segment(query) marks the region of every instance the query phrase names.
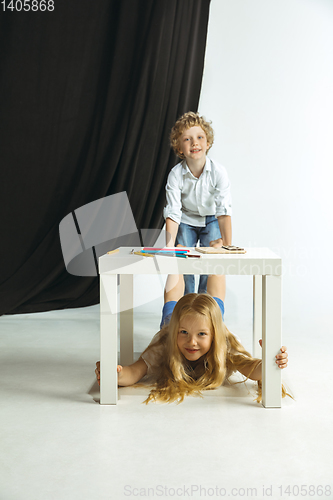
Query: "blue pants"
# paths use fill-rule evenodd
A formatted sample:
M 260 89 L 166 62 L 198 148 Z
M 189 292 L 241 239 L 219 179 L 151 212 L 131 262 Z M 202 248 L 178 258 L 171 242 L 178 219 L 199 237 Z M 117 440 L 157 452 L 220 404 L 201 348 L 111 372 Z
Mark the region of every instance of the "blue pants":
M 180 223 L 176 240 L 176 244 L 180 244 L 189 247 L 194 247 L 200 239 L 200 246 L 209 247 L 210 241 L 215 240 L 221 237 L 218 221 L 215 216 L 206 216 L 206 226 L 201 227 L 193 226 L 184 223 Z M 184 294 L 194 293 L 195 283 L 194 275 L 184 275 L 185 289 Z M 207 293 L 207 283 L 208 275 L 200 275 L 198 290 L 198 293 Z

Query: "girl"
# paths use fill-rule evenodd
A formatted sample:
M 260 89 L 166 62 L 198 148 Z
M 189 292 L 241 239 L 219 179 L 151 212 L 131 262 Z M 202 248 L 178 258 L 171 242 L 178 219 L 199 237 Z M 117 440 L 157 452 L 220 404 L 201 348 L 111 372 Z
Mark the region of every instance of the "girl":
M 223 276 L 209 276 L 207 286 L 209 294 L 188 294 L 182 297 L 184 290 L 183 275 L 170 275 L 167 280 L 165 291 L 165 300 L 160 331 L 155 335 L 150 344 L 137 361 L 129 366 L 118 365 L 118 386 L 127 386 L 135 384 L 147 374 L 153 377 L 155 385 L 145 402 L 154 401 L 167 402 L 182 401 L 186 395 L 199 395 L 202 390 L 215 388 L 221 385 L 234 371 L 238 371 L 248 378 L 258 381 L 258 397 L 256 401 L 261 402 L 261 385 L 262 371 L 261 360 L 253 358 L 243 347 L 233 334 L 227 329 L 223 322 L 224 308 L 224 295 Z M 282 347 L 276 357 L 276 362 L 281 369 L 286 368 L 288 360 L 287 347 Z M 97 361 L 96 375 L 99 384 L 100 372 L 100 365 Z M 283 397 L 287 394 L 282 386 Z

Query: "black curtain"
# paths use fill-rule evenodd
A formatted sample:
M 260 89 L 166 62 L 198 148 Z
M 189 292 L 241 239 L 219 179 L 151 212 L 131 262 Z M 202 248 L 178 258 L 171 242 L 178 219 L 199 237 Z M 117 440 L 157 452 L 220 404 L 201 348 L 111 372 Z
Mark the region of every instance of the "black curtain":
M 201 86 L 210 0 L 55 0 L 54 5 L 46 0 L 46 11 L 2 10 L 0 16 L 0 154 L 1 162 L 0 197 L 1 209 L 0 314 L 42 311 L 91 305 L 99 301 L 98 278 L 73 276 L 66 271 L 59 239 L 59 223 L 70 212 L 90 202 L 115 193 L 127 192 L 137 228 L 161 228 L 163 224 L 162 212 L 165 201 L 164 191 L 168 172 L 177 161 L 169 146 L 169 131 L 179 115 L 186 111 L 197 109 Z M 20 2 L 13 2 L 19 10 Z

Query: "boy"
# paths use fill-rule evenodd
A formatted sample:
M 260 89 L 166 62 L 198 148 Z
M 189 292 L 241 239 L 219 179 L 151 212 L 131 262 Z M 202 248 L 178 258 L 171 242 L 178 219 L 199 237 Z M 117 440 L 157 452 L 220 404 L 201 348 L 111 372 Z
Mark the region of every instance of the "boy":
M 187 112 L 179 118 L 172 129 L 170 137 L 171 145 L 182 161 L 171 170 L 168 177 L 166 188 L 166 197 L 167 203 L 163 213 L 166 221 L 167 240 L 166 245 L 172 247 L 179 244 L 189 247 L 194 247 L 200 239 L 200 246 L 209 246 L 220 247 L 224 245 L 231 245 L 232 232 L 231 225 L 231 203 L 230 182 L 225 168 L 206 156 L 214 141 L 214 133 L 210 123 L 197 113 Z M 194 292 L 194 275 L 185 275 L 185 294 Z M 207 275 L 200 275 L 198 293 L 207 293 Z

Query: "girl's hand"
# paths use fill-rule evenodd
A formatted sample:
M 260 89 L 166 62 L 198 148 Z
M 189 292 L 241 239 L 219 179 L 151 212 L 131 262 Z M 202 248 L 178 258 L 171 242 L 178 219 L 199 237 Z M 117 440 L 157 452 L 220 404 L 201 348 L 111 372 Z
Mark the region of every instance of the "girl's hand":
M 119 384 L 121 385 L 122 378 L 122 374 L 123 366 L 121 365 L 117 365 L 118 382 L 118 386 Z
M 100 361 L 96 362 L 96 367 L 95 372 L 98 384 L 99 386 L 100 384 Z M 121 372 L 123 368 L 121 365 L 117 365 L 118 381 L 120 380 L 121 382 Z
M 100 361 L 96 362 L 96 368 L 95 370 L 96 378 L 99 386 L 100 384 L 100 362 L 98 362 Z
M 278 367 L 282 369 L 287 367 L 288 363 L 288 358 L 287 347 L 283 346 L 282 346 L 278 355 L 276 355 L 276 362 L 278 366 Z
M 283 369 L 287 367 L 288 363 L 288 357 L 287 348 L 286 346 L 282 346 L 278 355 L 276 355 L 276 363 L 280 369 Z M 261 340 L 260 338 L 259 343 L 262 348 L 262 339 Z
M 219 248 L 221 248 L 223 244 L 223 242 L 221 238 L 218 238 L 218 239 L 210 241 L 210 247 Z

